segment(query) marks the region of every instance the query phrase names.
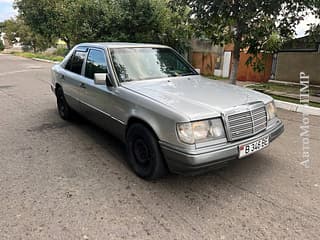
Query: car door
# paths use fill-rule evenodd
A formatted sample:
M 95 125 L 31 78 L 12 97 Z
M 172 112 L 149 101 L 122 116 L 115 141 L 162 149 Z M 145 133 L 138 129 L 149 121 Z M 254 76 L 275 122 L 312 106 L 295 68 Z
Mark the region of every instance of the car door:
M 85 83 L 83 99 L 81 102 L 81 107 L 83 115 L 90 120 L 94 121 L 96 123 L 107 130 L 113 132 L 115 132 L 116 136 L 118 131 L 114 131 L 123 125 L 121 121 L 114 117 L 117 107 L 119 107 L 117 99 L 116 88 L 112 86 L 108 87 L 106 83 L 102 85 L 95 83 L 94 78 L 96 73 L 101 73 L 105 74 L 109 73 L 106 55 L 105 51 L 103 49 L 95 48 L 90 48 L 87 56 L 86 63 L 84 69 L 84 73 Z
M 69 105 L 73 108 L 79 111 L 80 107 L 79 101 L 82 98 L 83 92 L 84 83 L 82 74 L 85 60 L 87 53 L 87 48 L 80 47 L 76 49 L 67 63 L 65 67 L 64 71 L 61 72 L 60 76 L 63 89 L 66 98 Z

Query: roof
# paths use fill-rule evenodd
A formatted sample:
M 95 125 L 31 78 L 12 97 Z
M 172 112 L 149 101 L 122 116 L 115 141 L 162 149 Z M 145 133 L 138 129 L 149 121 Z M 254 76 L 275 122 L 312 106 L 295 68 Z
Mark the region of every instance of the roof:
M 109 48 L 123 48 L 138 47 L 163 48 L 167 48 L 167 46 L 156 44 L 137 43 L 135 43 L 117 42 L 98 42 L 94 43 L 82 43 L 76 46 L 90 46 L 94 47 L 94 46 L 98 47 Z
M 284 43 L 282 47 L 279 51 L 280 52 L 318 52 L 320 41 L 320 39 L 316 39 L 313 37 L 308 36 L 304 36 L 304 37 L 293 39 L 290 40 Z

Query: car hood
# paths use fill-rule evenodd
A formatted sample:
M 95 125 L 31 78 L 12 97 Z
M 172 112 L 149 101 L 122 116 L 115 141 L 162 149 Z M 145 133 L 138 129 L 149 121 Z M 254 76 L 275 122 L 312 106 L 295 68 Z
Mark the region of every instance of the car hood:
M 220 116 L 222 112 L 237 106 L 259 101 L 266 103 L 270 102 L 272 98 L 264 94 L 252 90 L 210 79 L 198 75 L 196 76 L 179 77 L 153 80 L 137 81 L 123 83 L 122 85 L 127 88 L 161 103 L 166 105 L 179 113 L 186 115 L 190 120 L 194 120 L 212 117 Z

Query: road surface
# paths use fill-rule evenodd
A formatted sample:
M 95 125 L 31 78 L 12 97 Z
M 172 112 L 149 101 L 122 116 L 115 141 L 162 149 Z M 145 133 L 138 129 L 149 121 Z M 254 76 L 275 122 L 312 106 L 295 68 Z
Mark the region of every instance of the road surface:
M 320 118 L 310 116 L 310 169 L 300 164 L 302 160 L 302 142 L 300 126 L 302 118 L 300 114 L 279 110 L 279 116 L 285 122 L 286 132 L 268 148 L 246 159 L 234 161 L 228 168 L 195 177 L 171 175 L 164 179 L 152 182 L 146 182 L 136 177 L 128 168 L 125 161 L 125 149 L 123 145 L 107 133 L 83 120 L 70 123 L 60 119 L 56 109 L 55 96 L 49 91 L 50 70 L 51 64 L 39 62 L 9 55 L 0 55 L 0 239 L 153 239 L 314 239 L 319 239 L 320 233 Z

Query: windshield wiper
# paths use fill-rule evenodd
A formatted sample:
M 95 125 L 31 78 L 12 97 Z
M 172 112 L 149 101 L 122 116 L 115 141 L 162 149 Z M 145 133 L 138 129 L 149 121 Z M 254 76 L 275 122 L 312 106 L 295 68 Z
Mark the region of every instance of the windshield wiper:
M 124 79 L 126 80 L 122 80 L 122 82 L 131 82 L 136 80 L 133 79 Z
M 190 73 L 186 73 L 179 75 L 182 76 L 186 76 L 197 75 L 195 73 L 191 72 Z

